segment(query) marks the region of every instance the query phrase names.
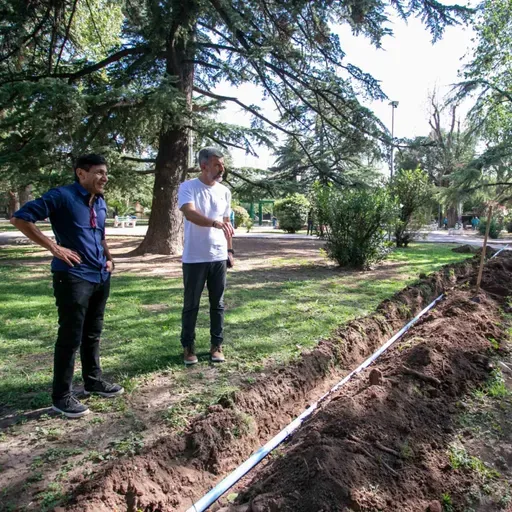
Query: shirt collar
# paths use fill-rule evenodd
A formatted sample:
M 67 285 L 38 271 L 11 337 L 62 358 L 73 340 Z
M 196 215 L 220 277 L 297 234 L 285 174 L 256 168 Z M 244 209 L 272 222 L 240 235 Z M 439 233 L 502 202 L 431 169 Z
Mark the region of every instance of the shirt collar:
M 78 182 L 76 181 L 75 180 L 74 185 L 76 189 L 82 196 L 86 196 L 90 197 L 91 194 Z M 96 202 L 97 198 L 102 198 L 103 200 L 103 195 L 101 194 L 96 194 L 95 199 Z

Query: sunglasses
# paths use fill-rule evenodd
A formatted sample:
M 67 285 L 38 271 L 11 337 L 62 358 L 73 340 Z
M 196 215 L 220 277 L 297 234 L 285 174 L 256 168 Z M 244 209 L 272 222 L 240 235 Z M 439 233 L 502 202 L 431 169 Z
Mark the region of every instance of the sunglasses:
M 96 223 L 97 216 L 96 211 L 95 211 L 93 206 L 91 206 L 90 209 L 90 227 L 92 228 L 96 228 L 97 226 L 97 221 Z

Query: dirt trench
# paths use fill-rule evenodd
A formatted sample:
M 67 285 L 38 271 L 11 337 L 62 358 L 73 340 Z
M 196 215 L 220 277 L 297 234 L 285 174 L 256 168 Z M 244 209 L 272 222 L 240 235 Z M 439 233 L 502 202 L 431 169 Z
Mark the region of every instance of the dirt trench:
M 211 406 L 206 414 L 195 419 L 184 436 L 173 435 L 162 439 L 139 455 L 117 461 L 88 481 L 79 484 L 66 510 L 77 512 L 127 511 L 164 512 L 185 510 L 225 475 L 305 409 L 308 404 L 322 394 L 333 380 L 346 373 L 370 354 L 438 295 L 456 286 L 463 286 L 474 281 L 478 259 L 474 259 L 448 266 L 402 291 L 380 305 L 374 314 L 343 325 L 328 339 L 321 341 L 315 349 L 304 353 L 297 362 L 283 367 L 233 395 L 224 397 L 217 405 Z M 502 258 L 490 262 L 484 274 L 483 289 L 502 298 L 509 291 L 503 279 L 494 283 L 489 277 L 489 269 L 499 268 L 511 283 L 512 259 Z M 499 339 L 500 333 L 495 323 L 484 322 L 480 344 L 487 334 Z M 482 293 L 481 303 L 474 306 L 481 312 L 488 307 L 494 312 L 496 302 Z M 483 378 L 486 370 L 475 362 L 474 381 Z M 322 508 L 303 508 L 299 510 L 318 511 Z M 254 512 L 273 508 L 255 508 Z M 298 510 L 295 503 L 288 510 Z M 479 324 L 471 326 L 477 333 Z M 472 347 L 477 352 L 484 346 Z M 341 510 L 336 507 L 324 510 Z M 395 400 L 394 405 L 398 408 L 399 402 Z
M 488 379 L 494 369 L 491 356 L 505 349 L 506 336 L 502 326 L 502 308 L 507 309 L 506 298 L 512 294 L 512 257 L 506 256 L 488 263 L 483 276 L 481 293 L 476 297 L 470 287 L 458 286 L 391 350 L 334 396 L 287 444 L 282 455 L 254 473 L 243 488 L 239 487 L 237 505 L 223 508 L 222 512 L 317 512 L 390 511 L 411 512 L 428 511 L 432 512 L 468 510 L 486 512 L 512 509 L 504 500 L 506 490 L 479 500 L 469 495 L 472 488 L 503 482 L 503 489 L 510 488 L 511 460 L 501 474 L 490 467 L 481 465 L 457 444 L 456 419 L 463 412 L 465 396 Z M 469 468 L 457 468 L 448 455 L 451 449 L 453 459 L 461 456 Z M 493 467 L 498 460 L 495 453 L 491 459 Z M 473 274 L 466 284 L 474 284 L 475 278 Z M 507 444 L 512 440 L 512 433 L 509 428 Z

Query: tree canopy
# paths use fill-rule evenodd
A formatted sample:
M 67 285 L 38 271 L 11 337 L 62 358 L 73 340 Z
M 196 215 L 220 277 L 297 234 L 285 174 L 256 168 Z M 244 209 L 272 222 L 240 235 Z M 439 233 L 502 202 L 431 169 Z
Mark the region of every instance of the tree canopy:
M 177 189 L 188 173 L 190 133 L 223 147 L 239 147 L 254 153 L 255 144 L 273 145 L 272 131 L 278 130 L 296 143 L 313 167 L 317 162 L 306 140 L 312 133 L 323 134 L 325 144 L 338 134 L 388 142 L 390 137 L 371 112 L 359 105 L 358 94 L 379 100 L 385 97 L 375 78 L 346 61 L 342 44 L 332 27 L 348 23 L 355 33 L 369 38 L 378 47 L 383 37 L 392 33 L 388 23 L 393 12 L 402 18 L 420 16 L 436 41 L 446 26 L 466 21 L 472 11 L 457 5 L 450 6 L 428 0 L 312 1 L 226 0 L 57 0 L 1 0 L 0 87 L 0 173 L 21 185 L 37 180 L 60 181 L 75 155 L 92 150 L 105 152 L 121 181 L 126 173 L 155 172 L 153 203 L 148 232 L 139 251 L 169 254 L 180 251 L 182 222 L 176 206 Z M 266 117 L 256 101 L 249 102 L 234 95 L 220 94 L 214 89 L 225 82 L 237 87 L 244 83 L 256 84 L 273 103 L 279 115 L 277 122 Z M 252 116 L 251 126 L 230 125 L 216 121 L 215 113 L 229 102 Z
M 454 101 L 458 101 L 462 98 L 475 98 L 475 103 L 470 113 L 470 119 L 473 131 L 479 136 L 484 144 L 484 149 L 467 167 L 457 174 L 457 186 L 468 191 L 487 189 L 493 197 L 498 197 L 502 202 L 512 199 L 512 175 L 510 171 L 512 159 L 512 0 L 484 0 L 480 6 L 475 27 L 477 38 L 472 58 L 464 70 L 462 83 L 458 85 Z

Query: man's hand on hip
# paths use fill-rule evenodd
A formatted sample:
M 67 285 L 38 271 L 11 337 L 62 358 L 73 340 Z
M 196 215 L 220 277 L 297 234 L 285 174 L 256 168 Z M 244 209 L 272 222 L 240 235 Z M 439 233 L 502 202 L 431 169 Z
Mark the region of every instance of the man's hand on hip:
M 78 253 L 72 250 L 58 245 L 54 245 L 51 250 L 52 255 L 68 264 L 69 266 L 73 266 L 81 263 L 81 259 Z

